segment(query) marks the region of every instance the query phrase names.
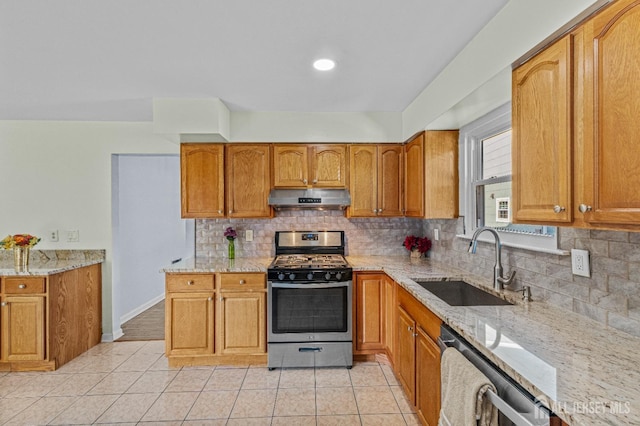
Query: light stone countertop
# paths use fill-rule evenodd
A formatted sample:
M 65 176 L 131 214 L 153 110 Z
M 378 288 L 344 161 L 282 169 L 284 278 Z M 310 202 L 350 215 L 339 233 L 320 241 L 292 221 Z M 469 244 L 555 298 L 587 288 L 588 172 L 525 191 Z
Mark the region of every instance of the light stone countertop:
M 557 414 L 571 425 L 640 425 L 640 339 L 616 330 L 608 328 L 588 318 L 545 304 L 535 302 L 523 303 L 518 292 L 506 290 L 501 296 L 516 304 L 512 306 L 492 306 L 458 307 L 450 306 L 417 284 L 412 278 L 426 280 L 461 279 L 495 294 L 490 287 L 492 277 L 478 277 L 428 259 L 412 260 L 407 256 L 346 256 L 354 271 L 383 271 L 414 296 L 534 396 L 538 397 Z M 163 272 L 265 272 L 273 258 L 235 259 L 232 264 L 228 259 L 191 258 L 166 267 Z
M 32 251 L 27 270 L 23 271 L 17 271 L 14 266 L 13 258 L 5 254 L 0 260 L 0 276 L 46 276 L 100 263 L 104 262 L 105 258 L 105 250 L 62 250 L 57 252 L 53 251 L 42 252 L 36 251 Z

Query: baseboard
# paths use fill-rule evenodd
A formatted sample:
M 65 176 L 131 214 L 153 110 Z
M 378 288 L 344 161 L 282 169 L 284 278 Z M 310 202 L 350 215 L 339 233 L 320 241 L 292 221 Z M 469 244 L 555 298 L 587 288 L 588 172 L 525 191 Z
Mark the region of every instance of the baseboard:
M 161 301 L 165 299 L 165 294 L 163 293 L 144 304 L 125 314 L 120 317 L 120 325 L 130 320 Z M 116 339 L 122 336 L 122 334 L 116 338 Z
M 113 332 L 115 333 L 103 333 L 102 335 L 101 342 L 112 342 L 118 339 L 124 335 L 124 334 L 121 328 L 118 329 Z

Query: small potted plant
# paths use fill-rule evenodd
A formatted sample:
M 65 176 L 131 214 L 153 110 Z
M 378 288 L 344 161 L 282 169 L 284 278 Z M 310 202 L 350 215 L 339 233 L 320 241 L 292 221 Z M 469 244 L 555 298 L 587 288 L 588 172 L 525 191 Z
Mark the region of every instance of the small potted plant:
M 37 237 L 29 234 L 15 234 L 14 236 L 10 235 L 0 241 L 0 248 L 8 250 L 9 249 L 13 249 L 14 253 L 14 265 L 17 271 L 23 271 L 27 269 L 28 265 L 30 248 L 36 245 L 41 239 Z
M 430 239 L 426 237 L 419 237 L 411 235 L 406 237 L 403 244 L 406 249 L 410 252 L 412 258 L 420 258 L 431 249 L 432 243 Z
M 224 236 L 228 241 L 229 242 L 228 249 L 228 258 L 231 259 L 235 259 L 235 244 L 234 240 L 235 240 L 237 236 L 237 233 L 232 227 L 228 227 L 224 232 Z

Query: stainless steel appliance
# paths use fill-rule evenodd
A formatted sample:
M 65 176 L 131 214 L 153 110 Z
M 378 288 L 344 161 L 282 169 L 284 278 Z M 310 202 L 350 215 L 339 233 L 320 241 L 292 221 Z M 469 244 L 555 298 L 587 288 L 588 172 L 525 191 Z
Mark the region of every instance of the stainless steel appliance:
M 463 338 L 448 326 L 442 325 L 438 343 L 442 351 L 448 347 L 453 347 L 460 352 L 493 383 L 498 394 L 488 391 L 488 398 L 499 410 L 499 426 L 547 426 L 551 424 L 551 417 L 556 417 L 550 410 L 539 402 L 528 392 L 495 366 Z
M 275 234 L 276 257 L 268 269 L 268 368 L 293 367 L 317 367 L 340 366 L 350 368 L 353 364 L 352 341 L 352 269 L 344 258 L 345 248 L 344 231 L 282 231 Z

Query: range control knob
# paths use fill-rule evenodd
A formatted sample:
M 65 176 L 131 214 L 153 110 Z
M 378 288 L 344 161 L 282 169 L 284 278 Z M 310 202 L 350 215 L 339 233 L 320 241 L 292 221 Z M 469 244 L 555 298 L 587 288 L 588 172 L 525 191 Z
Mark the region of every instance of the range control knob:
M 337 272 L 336 275 L 336 280 L 338 280 L 338 281 L 342 278 L 342 274 L 341 272 Z
M 290 273 L 289 276 L 289 280 L 293 280 L 292 281 L 295 279 L 295 275 L 294 273 Z
M 313 278 L 313 273 L 311 272 L 307 274 L 307 278 L 308 280 L 312 280 Z
M 285 278 L 285 274 L 283 273 L 279 273 L 278 276 L 278 280 L 283 281 Z
M 325 275 L 325 279 L 328 280 L 332 279 L 331 278 L 331 275 L 328 271 Z

